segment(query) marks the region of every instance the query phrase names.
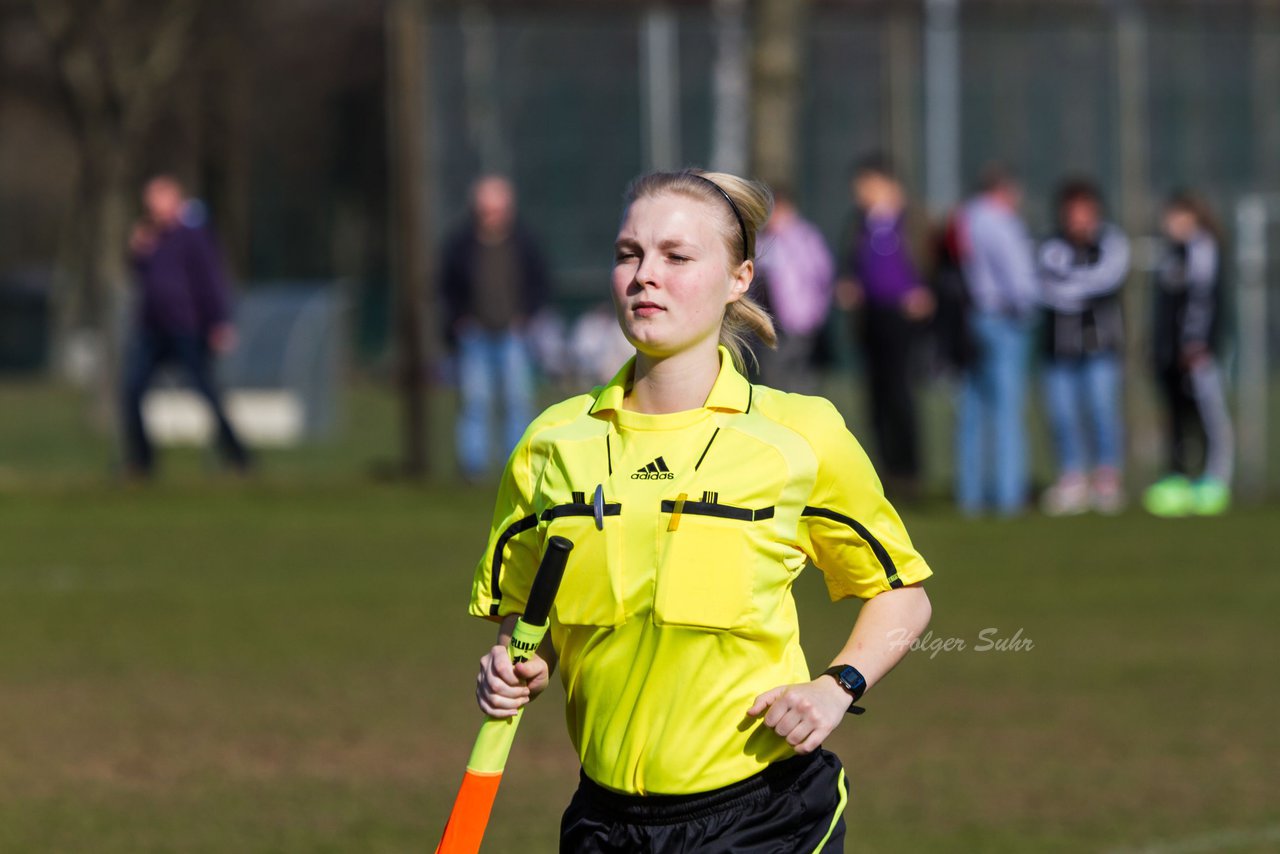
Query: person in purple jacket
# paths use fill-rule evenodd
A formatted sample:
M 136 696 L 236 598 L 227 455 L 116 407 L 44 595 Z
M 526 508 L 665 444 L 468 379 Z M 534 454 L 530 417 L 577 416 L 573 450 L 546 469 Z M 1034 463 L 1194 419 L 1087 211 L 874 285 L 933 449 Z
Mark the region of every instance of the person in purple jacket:
M 242 473 L 249 467 L 249 455 L 227 419 L 213 376 L 213 356 L 230 351 L 236 344 L 235 330 L 230 321 L 230 290 L 218 250 L 210 232 L 188 214 L 192 210 L 177 179 L 161 174 L 148 181 L 143 192 L 145 216 L 132 230 L 129 247 L 138 290 L 135 330 L 126 355 L 123 388 L 124 445 L 126 474 L 132 477 L 149 477 L 154 471 L 154 453 L 142 418 L 142 402 L 156 369 L 169 362 L 180 366 L 210 407 L 216 421 L 219 451 L 231 466 Z
M 837 287 L 837 303 L 846 311 L 857 309 L 857 335 L 861 347 L 877 454 L 877 468 L 882 471 L 886 493 L 896 493 L 899 499 L 911 499 L 918 493 L 921 470 L 915 398 L 912 373 L 913 346 L 921 324 L 932 315 L 936 302 L 911 261 L 906 231 L 906 194 L 886 158 L 872 155 L 856 165 L 852 183 L 855 213 Z

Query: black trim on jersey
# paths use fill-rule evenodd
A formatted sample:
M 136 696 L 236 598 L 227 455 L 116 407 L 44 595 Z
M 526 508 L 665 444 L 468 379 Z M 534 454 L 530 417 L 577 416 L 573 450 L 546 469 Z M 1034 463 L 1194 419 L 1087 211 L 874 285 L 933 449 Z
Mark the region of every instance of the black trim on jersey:
M 717 427 L 694 466 L 694 470 L 697 471 L 715 439 L 720 431 L 720 427 Z
M 492 560 L 491 581 L 491 590 L 494 600 L 490 608 L 490 615 L 497 617 L 502 596 L 500 585 L 502 554 L 508 541 L 518 534 L 536 527 L 540 518 L 533 513 L 508 526 L 497 539 Z M 576 500 L 574 502 L 552 506 L 542 512 L 540 519 L 545 522 L 564 517 L 587 516 L 594 516 L 594 505 Z M 604 504 L 603 516 L 616 516 L 621 514 L 621 503 Z M 575 491 L 572 497 L 585 499 L 585 493 Z
M 540 518 L 544 523 L 558 518 L 584 516 L 594 516 L 594 505 L 587 503 L 567 503 L 550 507 L 543 511 Z M 621 503 L 605 503 L 603 512 L 603 516 L 618 516 L 621 512 Z
M 703 501 L 687 501 L 683 503 L 682 514 L 697 515 L 731 519 L 742 521 L 759 521 L 773 518 L 775 510 L 773 506 L 766 507 L 754 510 L 736 506 Z M 661 513 L 674 513 L 677 502 L 672 500 L 662 500 L 661 505 Z
M 513 523 L 503 531 L 496 541 L 492 560 L 491 591 L 494 599 L 490 609 L 490 616 L 499 616 L 499 606 L 502 596 L 500 585 L 500 575 L 503 550 L 510 539 L 518 534 L 536 527 L 538 520 L 536 514 L 531 514 Z
M 888 552 L 877 538 L 873 536 L 865 526 L 853 519 L 835 511 L 813 506 L 806 506 L 802 512 L 801 516 L 816 516 L 828 519 L 845 525 L 853 529 L 863 540 L 867 542 L 881 564 L 891 588 L 899 588 L 903 586 L 903 582 L 899 576 L 895 565 Z

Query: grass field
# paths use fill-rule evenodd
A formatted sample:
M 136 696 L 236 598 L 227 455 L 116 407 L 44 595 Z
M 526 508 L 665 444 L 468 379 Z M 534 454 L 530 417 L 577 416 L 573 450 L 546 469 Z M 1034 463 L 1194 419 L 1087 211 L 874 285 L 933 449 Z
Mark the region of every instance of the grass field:
M 23 403 L 28 428 L 0 428 L 0 851 L 324 852 L 429 850 L 438 837 L 479 719 L 471 695 L 475 663 L 493 635 L 489 625 L 464 616 L 470 573 L 485 538 L 491 490 L 380 484 L 364 476 L 369 460 L 389 456 L 386 401 L 357 406 L 345 444 L 269 457 L 261 479 L 244 484 L 207 477 L 199 453 L 170 454 L 170 473 L 152 489 L 119 489 L 104 478 L 105 460 L 38 425 L 41 404 L 21 389 L 0 387 L 0 406 Z M 1119 518 L 966 523 L 939 505 L 904 514 L 918 544 L 935 568 L 933 639 L 964 639 L 966 650 L 915 652 L 829 742 L 851 770 L 850 851 L 1263 851 L 1280 849 L 1277 651 L 1280 646 L 1280 514 L 1275 507 L 1248 508 L 1214 520 L 1162 521 L 1133 512 Z M 504 782 L 487 851 L 553 852 L 559 816 L 577 773 L 553 689 L 527 715 Z M 807 573 L 797 587 L 810 662 L 824 662 L 854 620 L 856 605 L 828 603 L 816 573 Z M 978 651 L 980 632 L 1032 641 L 1021 651 Z M 32 454 L 50 474 L 33 476 Z

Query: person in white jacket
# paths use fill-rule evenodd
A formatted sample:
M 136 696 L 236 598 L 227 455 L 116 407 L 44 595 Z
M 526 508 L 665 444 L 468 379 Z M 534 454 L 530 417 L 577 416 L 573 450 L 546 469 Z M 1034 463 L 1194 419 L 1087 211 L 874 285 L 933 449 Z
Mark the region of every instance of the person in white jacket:
M 1052 515 L 1068 515 L 1092 509 L 1108 514 L 1121 510 L 1125 500 L 1121 479 L 1123 451 L 1122 420 L 1119 402 L 1124 334 L 1120 292 L 1130 268 L 1130 241 L 1118 227 L 1104 220 L 1101 193 L 1091 181 L 1075 179 L 1064 182 L 1057 194 L 1058 233 L 1042 243 L 1039 252 L 1041 300 L 1046 311 L 1043 377 L 1045 397 L 1058 463 L 1058 480 L 1042 497 L 1043 510 Z

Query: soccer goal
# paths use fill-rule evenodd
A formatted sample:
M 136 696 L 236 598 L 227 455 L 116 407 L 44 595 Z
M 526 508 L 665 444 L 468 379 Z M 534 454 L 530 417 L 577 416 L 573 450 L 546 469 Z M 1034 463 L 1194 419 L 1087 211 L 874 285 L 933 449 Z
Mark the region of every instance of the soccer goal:
M 326 435 L 336 424 L 342 345 L 340 288 L 334 283 L 288 282 L 257 286 L 247 290 L 237 301 L 236 325 L 240 341 L 235 351 L 221 360 L 216 371 L 229 417 L 245 442 L 252 446 L 287 446 Z M 214 432 L 213 420 L 204 402 L 172 373 L 145 398 L 143 414 L 149 431 L 158 443 L 170 445 L 207 444 Z

